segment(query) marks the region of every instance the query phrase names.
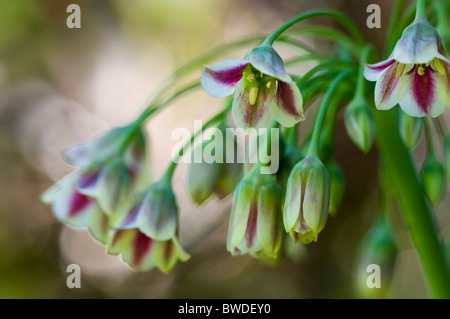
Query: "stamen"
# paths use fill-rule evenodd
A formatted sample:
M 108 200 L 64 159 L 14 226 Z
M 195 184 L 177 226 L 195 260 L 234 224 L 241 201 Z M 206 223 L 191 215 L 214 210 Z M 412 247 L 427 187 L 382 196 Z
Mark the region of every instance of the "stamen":
M 268 81 L 270 82 L 267 82 L 266 86 L 269 90 L 271 88 L 273 84 L 272 81 Z
M 417 71 L 420 76 L 423 76 L 425 73 L 425 67 L 424 69 L 423 65 L 421 65 L 418 67 L 418 71 Z
M 442 75 L 446 75 L 446 71 L 445 67 L 443 63 L 440 59 L 436 58 L 432 61 L 434 64 L 435 68 L 438 72 L 438 73 Z
M 255 86 L 251 88 L 249 95 L 249 101 L 250 105 L 255 105 L 257 99 L 259 88 Z
M 255 75 L 253 73 L 249 73 L 246 78 L 249 82 L 253 82 L 255 79 Z
M 396 71 L 396 77 L 399 78 L 404 74 L 405 67 L 406 65 L 402 63 L 399 63 Z
M 261 71 L 260 73 L 260 77 L 261 79 L 265 76 L 264 75 Z

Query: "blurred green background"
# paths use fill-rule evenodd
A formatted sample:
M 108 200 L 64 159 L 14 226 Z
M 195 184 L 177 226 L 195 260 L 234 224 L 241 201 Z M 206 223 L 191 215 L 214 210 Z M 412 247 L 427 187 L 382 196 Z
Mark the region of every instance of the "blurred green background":
M 39 201 L 39 195 L 54 182 L 73 170 L 62 161 L 61 150 L 68 144 L 85 139 L 112 126 L 125 123 L 138 114 L 150 94 L 178 67 L 212 47 L 251 35 L 266 35 L 285 20 L 300 12 L 315 8 L 335 8 L 350 15 L 370 41 L 381 49 L 393 1 L 283 0 L 279 1 L 199 0 L 68 1 L 62 0 L 0 0 L 0 298 L 352 298 L 368 296 L 358 294 L 355 286 L 366 286 L 358 276 L 358 250 L 363 237 L 375 222 L 378 184 L 376 148 L 366 157 L 351 143 L 344 130 L 341 113 L 336 137 L 337 159 L 345 172 L 347 183 L 343 204 L 337 215 L 330 218 L 317 243 L 290 245 L 285 259 L 276 267 L 267 266 L 247 256 L 231 257 L 225 246 L 231 198 L 220 201 L 212 199 L 199 208 L 190 203 L 183 191 L 184 165 L 177 171 L 174 185 L 181 212 L 181 242 L 192 257 L 187 263 L 179 263 L 168 276 L 156 270 L 137 274 L 117 257 L 107 255 L 104 247 L 93 240 L 87 232 L 72 230 L 58 223 L 48 207 Z M 153 178 L 159 176 L 169 161 L 171 148 L 175 142 L 170 140 L 171 129 L 178 127 L 193 128 L 193 119 L 204 119 L 220 107 L 219 101 L 200 91 L 180 101 L 151 120 L 147 125 Z M 416 255 L 400 212 L 392 214 L 395 240 L 399 248 L 391 284 L 382 288 L 384 297 L 417 298 L 428 296 Z M 382 7 L 382 29 L 366 28 L 366 7 L 373 2 Z M 81 289 L 66 288 L 66 267 L 73 262 L 81 266 Z M 81 29 L 66 28 L 67 7 L 72 2 L 81 6 Z M 450 197 L 446 197 L 435 212 L 444 235 L 448 231 L 450 222 L 449 208 Z M 414 154 L 419 167 L 424 155 L 423 140 Z M 312 39 L 304 40 L 326 53 L 331 48 Z M 242 57 L 246 49 L 229 56 Z M 315 18 L 314 23 L 330 21 Z

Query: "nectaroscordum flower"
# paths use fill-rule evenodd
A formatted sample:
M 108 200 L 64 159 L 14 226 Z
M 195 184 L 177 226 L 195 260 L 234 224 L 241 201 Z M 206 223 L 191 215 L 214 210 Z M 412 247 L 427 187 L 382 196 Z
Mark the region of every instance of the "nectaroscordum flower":
M 281 202 L 281 191 L 275 180 L 274 176 L 269 174 L 260 174 L 259 169 L 256 165 L 250 172 L 246 174 L 236 188 L 234 195 L 232 211 L 229 226 L 227 244 L 227 249 L 234 255 L 249 254 L 256 258 L 261 258 L 269 261 L 277 259 L 282 239 Z
M 123 260 L 136 270 L 148 270 L 156 266 L 161 270 L 168 273 L 175 265 L 177 260 L 186 261 L 190 256 L 183 250 L 179 242 L 177 233 L 178 221 L 178 210 L 173 192 L 169 180 L 163 179 L 153 184 L 144 191 L 136 196 L 134 201 L 130 204 L 120 226 L 112 230 L 108 246 L 108 253 L 113 254 L 122 254 Z
M 128 204 L 127 199 L 131 192 L 138 190 L 147 179 L 144 169 L 146 165 L 145 156 L 145 138 L 140 130 L 136 130 L 131 126 L 116 128 L 99 137 L 87 142 L 76 144 L 67 148 L 64 154 L 66 161 L 70 164 L 77 166 L 76 171 L 59 181 L 43 194 L 41 198 L 44 203 L 51 204 L 55 217 L 60 221 L 72 227 L 87 227 L 93 236 L 102 243 L 106 243 L 109 227 L 120 221 L 121 214 Z
M 442 55 L 441 40 L 437 32 L 424 17 L 418 16 L 413 23 L 404 30 L 391 55 L 387 60 L 371 65 L 367 65 L 365 69 L 365 78 L 370 81 L 376 81 L 375 94 L 375 102 L 377 109 L 386 110 L 398 104 L 404 112 L 413 117 L 422 117 L 426 115 L 436 117 L 443 113 L 445 106 L 450 106 L 450 75 L 449 71 L 450 61 Z
M 318 239 L 318 235 L 323 229 L 326 223 L 328 215 L 330 198 L 330 175 L 320 160 L 316 157 L 308 156 L 297 164 L 293 169 L 288 180 L 286 196 L 284 207 L 284 221 L 285 229 L 296 242 L 300 240 L 304 243 L 307 244 Z
M 297 86 L 285 70 L 282 59 L 272 47 L 267 45 L 263 45 L 250 50 L 243 59 L 231 59 L 218 62 L 210 66 L 204 66 L 202 70 L 201 83 L 203 89 L 209 94 L 215 97 L 222 98 L 234 94 L 232 110 L 234 120 L 237 126 L 243 128 L 269 128 L 274 118 L 283 126 L 290 127 L 304 119 L 302 106 L 303 102 L 301 94 Z

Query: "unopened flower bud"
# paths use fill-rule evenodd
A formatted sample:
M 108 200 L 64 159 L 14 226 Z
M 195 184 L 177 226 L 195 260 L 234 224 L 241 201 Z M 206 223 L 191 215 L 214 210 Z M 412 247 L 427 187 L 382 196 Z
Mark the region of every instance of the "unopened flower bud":
M 192 201 L 197 204 L 201 204 L 213 194 L 222 170 L 223 163 L 219 163 L 215 162 L 209 163 L 203 159 L 197 163 L 194 160 L 195 154 L 200 151 L 202 155 L 205 148 L 212 141 L 205 141 L 194 149 L 192 153 L 192 159 L 188 169 L 186 180 L 186 188 L 187 194 Z
M 316 157 L 307 157 L 296 165 L 293 169 L 288 180 L 286 196 L 284 207 L 284 222 L 285 230 L 291 234 L 292 238 L 296 241 L 300 240 L 306 244 L 312 241 L 317 241 L 318 235 L 325 226 L 328 214 L 330 195 L 330 176 L 321 161 Z
M 276 261 L 281 246 L 282 236 L 281 211 L 281 191 L 273 176 L 268 174 L 260 174 L 258 164 L 248 173 L 244 177 L 238 185 L 234 193 L 232 212 L 230 220 L 227 243 L 227 249 L 234 255 L 249 254 L 256 258 L 271 259 Z
M 434 206 L 438 205 L 443 198 L 445 194 L 446 183 L 445 176 L 444 168 L 442 165 L 433 154 L 429 154 L 426 158 L 422 168 L 422 180 L 426 196 Z
M 282 191 L 283 197 L 285 197 L 288 179 L 291 172 L 294 166 L 304 158 L 303 154 L 294 146 L 286 145 L 284 149 L 282 159 L 281 157 L 280 169 L 278 173 L 278 183 L 280 186 Z
M 366 154 L 371 148 L 373 143 L 374 138 L 374 134 L 375 128 L 373 118 L 370 108 L 366 102 L 363 98 L 356 98 L 348 105 L 345 111 L 344 118 L 345 125 L 347 133 L 352 141 L 357 146 Z
M 339 208 L 343 198 L 345 190 L 345 177 L 340 167 L 335 160 L 332 160 L 326 167 L 330 175 L 331 179 L 330 201 L 329 214 L 333 216 L 335 215 Z
M 386 297 L 391 279 L 393 274 L 397 253 L 397 246 L 391 234 L 388 226 L 384 220 L 379 220 L 371 230 L 367 234 L 363 240 L 359 248 L 359 255 L 355 280 L 355 287 L 359 297 L 364 298 L 382 298 Z M 375 271 L 381 272 L 380 276 L 376 277 Z M 375 267 L 379 267 L 379 269 L 369 268 L 370 266 Z M 374 278 L 370 278 L 371 272 Z M 374 282 L 380 279 L 380 282 Z
M 403 112 L 401 112 L 399 116 L 400 117 L 400 121 L 399 125 L 400 133 L 402 139 L 408 149 L 408 150 L 412 150 L 417 144 L 420 139 L 423 128 L 423 119 L 416 117 L 412 117 Z

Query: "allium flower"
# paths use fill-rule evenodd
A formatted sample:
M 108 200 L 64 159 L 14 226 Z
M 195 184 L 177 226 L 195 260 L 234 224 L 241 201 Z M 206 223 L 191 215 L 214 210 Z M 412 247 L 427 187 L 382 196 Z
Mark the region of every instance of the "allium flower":
M 125 212 L 120 224 L 117 228 L 122 229 L 130 229 L 137 228 L 146 235 L 156 240 L 167 240 L 175 236 L 178 220 L 178 210 L 175 197 L 169 181 L 162 179 L 152 185 L 142 192 L 138 194 Z
M 80 193 L 75 187 L 75 182 L 79 177 L 79 173 L 73 173 L 56 183 L 44 193 L 41 197 L 42 202 L 52 205 L 52 209 L 55 217 L 61 222 L 75 228 L 87 228 L 93 237 L 102 243 L 106 245 L 109 228 L 108 216 L 102 212 L 100 207 L 95 199 Z
M 135 199 L 126 211 L 126 215 L 120 226 L 113 230 L 108 246 L 108 253 L 113 254 L 122 254 L 122 258 L 132 267 L 137 270 L 147 270 L 156 266 L 164 272 L 169 272 L 174 266 L 178 259 L 185 261 L 189 259 L 189 255 L 183 250 L 179 243 L 177 232 L 178 217 L 177 208 L 174 195 L 170 185 L 170 181 L 163 179 L 153 184 L 144 191 L 137 195 Z
M 234 120 L 237 126 L 243 128 L 251 128 L 269 127 L 275 118 L 282 126 L 290 127 L 304 119 L 302 106 L 303 102 L 301 94 L 298 88 L 284 68 L 283 61 L 276 51 L 271 46 L 263 45 L 253 49 L 247 53 L 244 59 L 231 59 L 218 62 L 210 66 L 202 67 L 201 85 L 206 92 L 215 97 L 222 98 L 234 94 L 232 110 Z
M 312 241 L 317 241 L 318 235 L 323 229 L 327 221 L 330 198 L 330 176 L 321 161 L 315 157 L 307 157 L 294 167 L 288 181 L 286 196 L 284 207 L 284 220 L 285 230 L 290 233 L 292 238 L 296 241 L 300 240 L 306 244 Z
M 113 129 L 104 135 L 91 141 L 77 144 L 67 148 L 64 154 L 67 161 L 78 167 L 77 171 L 58 182 L 42 195 L 42 201 L 52 205 L 55 217 L 62 222 L 74 227 L 88 227 L 92 235 L 105 244 L 108 227 L 116 224 L 127 204 L 128 197 L 132 191 L 139 190 L 147 179 L 147 174 L 143 171 L 145 167 L 145 138 L 140 130 L 135 130 L 131 125 L 119 128 Z
M 180 244 L 177 237 L 162 241 L 153 239 L 147 236 L 137 228 L 132 229 L 127 229 L 117 230 L 111 235 L 108 250 L 108 254 L 121 254 L 124 261 L 128 263 L 133 269 L 141 271 L 149 270 L 155 267 L 159 268 L 163 272 L 168 273 L 175 265 L 178 260 L 186 261 L 191 257 L 183 249 Z
M 281 191 L 272 175 L 259 173 L 259 168 L 255 166 L 242 180 L 238 185 L 234 194 L 233 204 L 228 233 L 227 248 L 233 255 L 240 255 L 248 253 L 254 257 L 271 260 L 277 260 L 282 238 L 281 209 Z
M 367 65 L 365 69 L 365 78 L 370 81 L 376 81 L 375 94 L 375 102 L 377 109 L 386 110 L 398 104 L 404 112 L 413 117 L 422 117 L 426 115 L 436 117 L 443 113 L 445 106 L 450 106 L 450 76 L 449 69 L 450 61 L 442 55 L 441 40 L 437 32 L 425 18 L 417 17 L 413 23 L 404 30 L 391 55 L 387 60 L 371 65 Z

